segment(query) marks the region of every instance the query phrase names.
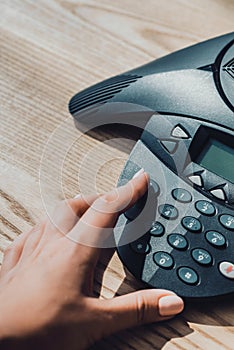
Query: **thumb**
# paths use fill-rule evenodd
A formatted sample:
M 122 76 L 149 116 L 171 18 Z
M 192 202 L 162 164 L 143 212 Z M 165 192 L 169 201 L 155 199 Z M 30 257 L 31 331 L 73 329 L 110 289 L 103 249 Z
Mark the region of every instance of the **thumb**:
M 143 290 L 121 296 L 108 300 L 102 300 L 102 312 L 108 315 L 108 324 L 105 323 L 103 332 L 108 335 L 121 330 L 139 325 L 160 321 L 166 320 L 174 316 L 182 311 L 184 307 L 183 300 L 174 293 L 167 290 L 151 289 L 149 290 Z

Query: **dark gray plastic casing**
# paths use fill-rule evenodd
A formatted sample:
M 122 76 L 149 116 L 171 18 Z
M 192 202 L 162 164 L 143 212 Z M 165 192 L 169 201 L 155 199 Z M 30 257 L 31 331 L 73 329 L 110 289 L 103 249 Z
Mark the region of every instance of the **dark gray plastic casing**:
M 124 119 L 131 110 L 125 107 L 124 103 L 138 107 L 143 111 L 142 118 L 149 117 L 151 111 L 161 113 L 185 115 L 211 122 L 234 130 L 234 32 L 195 45 L 165 56 L 145 65 L 104 81 L 76 94 L 69 102 L 69 110 L 77 121 L 87 125 L 95 125 L 95 118 L 100 118 L 100 122 L 107 123 L 116 122 L 116 116 L 122 114 Z M 117 122 L 122 122 L 120 117 Z

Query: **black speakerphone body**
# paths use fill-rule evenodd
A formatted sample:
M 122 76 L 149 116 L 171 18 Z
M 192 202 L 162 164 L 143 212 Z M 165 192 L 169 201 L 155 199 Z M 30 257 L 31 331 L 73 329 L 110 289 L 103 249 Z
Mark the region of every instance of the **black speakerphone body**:
M 94 126 L 97 119 L 103 124 L 116 122 L 144 126 L 141 137 L 133 149 L 119 179 L 119 185 L 126 183 L 141 167 L 150 174 L 150 183 L 147 193 L 131 208 L 120 216 L 114 232 L 119 256 L 131 273 L 150 287 L 169 289 L 174 291 L 183 297 L 195 300 L 229 295 L 234 292 L 234 32 L 187 48 L 163 57 L 143 66 L 95 85 L 75 95 L 69 103 L 69 111 L 79 123 Z M 134 112 L 135 105 L 141 113 Z

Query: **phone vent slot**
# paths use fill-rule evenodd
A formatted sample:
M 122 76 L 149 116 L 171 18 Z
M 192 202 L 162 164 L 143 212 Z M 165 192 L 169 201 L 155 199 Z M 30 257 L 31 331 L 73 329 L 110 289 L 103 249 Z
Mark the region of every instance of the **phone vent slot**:
M 142 76 L 134 75 L 118 75 L 120 76 L 113 77 L 86 89 L 80 92 L 73 96 L 69 103 L 69 109 L 70 113 L 74 115 L 74 114 L 79 112 L 84 109 L 93 105 L 102 104 L 106 103 L 109 99 L 113 98 L 116 94 L 120 92 L 125 88 L 126 88 L 131 84 L 137 81 Z

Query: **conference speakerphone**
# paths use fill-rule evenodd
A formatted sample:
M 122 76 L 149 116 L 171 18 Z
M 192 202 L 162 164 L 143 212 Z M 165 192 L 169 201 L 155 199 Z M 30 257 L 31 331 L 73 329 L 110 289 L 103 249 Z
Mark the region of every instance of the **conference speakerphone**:
M 70 111 L 77 120 L 83 123 L 89 122 L 90 111 L 93 118 L 102 114 L 108 123 L 108 106 L 118 103 L 139 105 L 147 109 L 147 117 L 151 113 L 140 139 L 133 149 L 119 179 L 119 186 L 132 178 L 137 171 L 142 168 L 150 174 L 150 184 L 147 192 L 135 205 L 120 216 L 114 232 L 119 256 L 124 264 L 135 277 L 144 282 L 150 287 L 169 289 L 174 291 L 183 297 L 192 299 L 224 296 L 234 292 L 234 32 L 179 51 L 123 74 L 109 79 L 75 95 L 71 100 L 69 105 Z M 125 119 L 128 113 L 123 110 L 122 114 Z

